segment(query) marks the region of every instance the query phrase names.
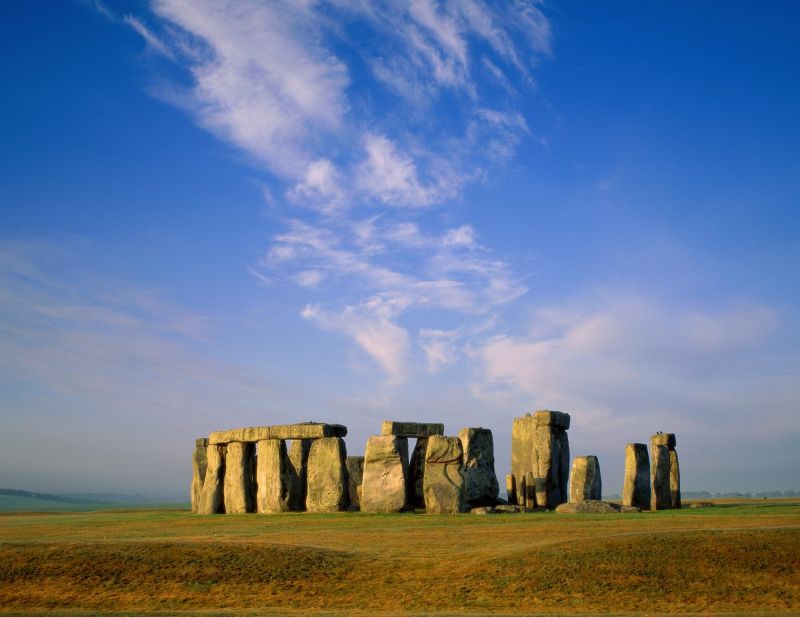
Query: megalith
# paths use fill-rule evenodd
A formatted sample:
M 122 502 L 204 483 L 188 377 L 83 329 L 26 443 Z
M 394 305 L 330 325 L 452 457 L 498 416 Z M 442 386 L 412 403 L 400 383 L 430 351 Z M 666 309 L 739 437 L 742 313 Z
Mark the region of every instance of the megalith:
M 499 486 L 494 467 L 494 456 L 493 437 L 490 429 L 479 427 L 475 428 L 464 428 L 458 433 L 462 446 L 464 461 L 463 467 L 464 483 L 464 498 L 467 506 L 471 508 L 496 504 L 499 492 Z
M 627 443 L 625 454 L 625 473 L 622 497 L 622 505 L 637 507 L 644 510 L 649 509 L 651 504 L 650 463 L 646 444 L 640 443 Z
M 227 449 L 225 469 L 224 492 L 225 512 L 229 514 L 239 514 L 255 511 L 254 469 L 255 457 L 255 444 L 251 442 L 233 442 L 228 444 Z
M 589 456 L 579 456 L 574 459 L 572 466 L 570 481 L 570 503 L 577 503 L 589 500 L 600 500 L 602 489 L 601 476 L 599 462 L 597 456 L 591 455 Z
M 527 479 L 526 474 L 523 474 L 517 478 L 516 486 L 517 492 L 517 503 L 520 507 L 525 508 L 529 493 L 527 487 Z
M 676 445 L 676 434 L 660 432 L 651 436 L 651 506 L 653 510 L 677 508 L 681 508 L 680 485 L 680 476 Z
M 424 508 L 424 501 L 423 484 L 425 469 L 425 459 L 428 441 L 428 437 L 418 437 L 410 459 L 409 478 L 409 485 L 408 498 L 411 505 L 418 508 Z
M 307 484 L 307 467 L 308 457 L 313 440 L 311 439 L 293 439 L 289 448 L 289 467 L 292 480 L 290 490 L 290 510 L 295 511 L 301 511 L 305 509 Z
M 191 489 L 191 506 L 192 512 L 196 513 L 198 509 L 207 467 L 207 456 L 208 438 L 197 438 L 196 445 L 193 454 L 193 475 Z
M 406 507 L 409 482 L 408 451 L 408 438 L 391 435 L 369 436 L 365 451 L 360 509 L 364 512 L 384 513 L 401 511 Z
M 206 514 L 225 513 L 224 488 L 226 473 L 226 445 L 208 445 L 207 450 L 207 468 L 197 510 L 197 514 Z
M 265 439 L 257 442 L 256 486 L 256 511 L 260 513 L 276 513 L 289 511 L 291 507 L 291 495 L 294 479 L 285 441 L 280 439 Z
M 514 474 L 506 474 L 506 486 L 507 500 L 510 505 L 517 505 L 517 493 L 516 480 Z
M 348 481 L 348 490 L 350 505 L 350 509 L 355 510 L 360 510 L 360 498 L 359 494 L 363 479 L 364 461 L 364 456 L 347 456 L 346 461 L 346 466 Z
M 569 443 L 567 433 L 570 423 L 570 415 L 562 412 L 546 410 L 540 410 L 514 419 L 512 431 L 512 473 L 517 479 L 518 486 L 521 478 L 530 471 L 533 475 L 537 506 L 553 509 L 568 498 L 569 460 Z
M 307 480 L 306 511 L 311 512 L 332 512 L 344 510 L 348 505 L 348 490 L 345 461 L 346 457 L 346 449 L 344 441 L 339 437 L 326 437 L 313 440 L 309 453 L 307 464 Z
M 430 513 L 445 514 L 456 514 L 464 511 L 464 477 L 462 472 L 463 458 L 463 450 L 460 438 L 438 435 L 433 435 L 428 438 L 425 462 L 425 470 L 423 487 L 426 511 Z

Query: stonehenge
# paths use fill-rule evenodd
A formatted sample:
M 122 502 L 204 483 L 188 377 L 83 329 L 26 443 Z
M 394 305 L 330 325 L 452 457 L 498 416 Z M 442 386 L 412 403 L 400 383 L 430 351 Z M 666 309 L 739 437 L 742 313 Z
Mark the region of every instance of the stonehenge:
M 500 488 L 495 470 L 494 438 L 491 429 L 467 426 L 454 435 L 445 435 L 442 423 L 384 421 L 379 434 L 368 437 L 363 456 L 348 456 L 344 439 L 348 428 L 342 425 L 311 422 L 283 425 L 248 427 L 217 431 L 196 439 L 192 456 L 191 511 L 198 514 L 272 514 L 303 511 L 325 513 L 349 510 L 370 513 L 391 513 L 419 509 L 435 514 L 456 514 L 462 512 L 528 512 L 557 509 L 562 512 L 596 512 L 602 503 L 602 483 L 598 456 L 580 456 L 570 459 L 569 439 L 570 415 L 559 411 L 539 410 L 513 419 L 511 442 L 511 473 L 505 476 L 507 500 L 499 498 Z M 620 513 L 681 508 L 680 471 L 674 433 L 658 433 L 651 436 L 649 453 L 644 443 L 627 443 L 625 451 L 625 469 L 621 505 L 610 504 Z M 409 456 L 410 439 L 416 440 Z
M 593 500 L 601 500 L 602 486 L 600 468 L 599 462 L 597 456 L 579 456 L 574 459 L 570 479 L 570 484 L 569 503 L 576 503 Z
M 546 410 L 539 410 L 514 419 L 512 431 L 512 461 L 511 470 L 516 480 L 516 485 L 520 487 L 522 478 L 531 472 L 535 494 L 535 503 L 531 505 L 552 509 L 567 500 L 568 494 L 567 490 L 569 474 L 569 443 L 566 431 L 570 425 L 570 417 L 568 413 Z M 526 481 L 526 488 L 530 487 Z

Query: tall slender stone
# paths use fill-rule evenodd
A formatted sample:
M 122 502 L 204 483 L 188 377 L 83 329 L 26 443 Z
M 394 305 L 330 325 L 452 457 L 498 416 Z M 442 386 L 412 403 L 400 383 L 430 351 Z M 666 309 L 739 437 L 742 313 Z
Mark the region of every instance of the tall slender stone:
M 537 505 L 552 509 L 567 499 L 567 493 L 569 470 L 569 445 L 567 433 L 570 423 L 570 415 L 565 413 L 547 410 L 541 410 L 514 419 L 512 432 L 512 473 L 517 479 L 518 484 L 521 477 L 529 472 L 533 474 Z
M 526 503 L 529 494 L 527 484 L 527 477 L 530 473 L 529 471 L 528 474 L 523 473 L 521 476 L 515 476 L 517 479 L 516 485 L 517 491 L 517 504 L 521 507 L 526 507 Z
M 678 457 L 677 453 L 675 449 L 671 449 L 669 453 L 670 459 L 670 487 L 671 507 L 674 509 L 679 509 L 682 507 L 681 500 L 680 477 L 680 473 Z
M 423 484 L 425 469 L 425 458 L 428 441 L 428 437 L 418 437 L 410 459 L 409 478 L 409 502 L 416 508 L 425 508 L 424 500 Z
M 459 438 L 436 435 L 431 435 L 428 440 L 424 481 L 424 491 L 426 511 L 430 513 L 447 514 L 454 514 L 464 511 L 464 477 L 462 472 L 463 458 L 463 449 Z
M 289 448 L 289 468 L 292 480 L 291 483 L 289 497 L 290 511 L 301 511 L 305 509 L 306 502 L 307 482 L 307 467 L 308 457 L 313 440 L 309 439 L 293 439 Z
M 670 509 L 672 505 L 670 489 L 670 455 L 668 447 L 664 445 L 653 444 L 651 448 L 652 455 L 651 470 L 651 508 L 655 510 Z
M 517 505 L 517 493 L 516 480 L 514 474 L 506 474 L 506 484 L 507 500 L 510 505 Z
M 231 514 L 240 514 L 255 511 L 254 471 L 255 453 L 255 444 L 250 442 L 233 442 L 228 444 L 227 448 L 224 490 L 225 512 Z
M 256 476 L 257 491 L 256 498 L 256 510 L 260 513 L 276 513 L 289 511 L 293 478 L 285 441 L 277 439 L 266 439 L 257 442 L 258 456 L 257 455 Z
M 314 439 L 309 453 L 307 467 L 307 484 L 306 509 L 310 512 L 332 512 L 344 510 L 348 505 L 348 491 L 345 461 L 346 457 L 346 447 L 344 441 L 338 437 Z
M 391 435 L 369 436 L 365 450 L 361 500 L 361 511 L 366 512 L 384 513 L 401 511 L 406 508 L 409 482 L 408 453 L 408 438 Z
M 562 502 L 567 501 L 570 469 L 570 452 L 568 436 L 566 430 L 559 430 L 558 435 L 559 463 L 558 472 L 559 497 Z
M 625 464 L 625 473 L 622 500 L 622 505 L 638 507 L 644 510 L 649 509 L 651 504 L 650 463 L 646 444 L 640 443 L 628 443 L 626 447 Z
M 464 466 L 463 470 L 465 499 L 467 505 L 471 508 L 496 504 L 499 493 L 499 486 L 495 471 L 494 458 L 493 438 L 491 429 L 479 428 L 464 428 L 459 432 L 464 458 Z
M 193 475 L 191 489 L 191 510 L 195 513 L 198 511 L 199 503 L 207 468 L 207 456 L 208 438 L 197 438 L 196 445 L 193 454 Z
M 589 500 L 601 500 L 602 486 L 599 462 L 596 456 L 590 456 L 582 456 L 576 457 L 573 462 L 570 481 L 570 503 L 577 503 Z
M 525 508 L 530 509 L 537 507 L 536 483 L 532 472 L 528 472 L 526 475 L 526 482 L 523 488 L 524 488 L 525 499 L 523 504 Z
M 363 480 L 364 460 L 364 456 L 348 456 L 346 459 L 346 466 L 348 481 L 348 490 L 350 502 L 350 508 L 356 511 L 360 509 L 360 491 Z
M 197 514 L 213 514 L 225 512 L 224 489 L 226 470 L 226 445 L 208 445 L 207 450 L 207 468 L 197 510 Z

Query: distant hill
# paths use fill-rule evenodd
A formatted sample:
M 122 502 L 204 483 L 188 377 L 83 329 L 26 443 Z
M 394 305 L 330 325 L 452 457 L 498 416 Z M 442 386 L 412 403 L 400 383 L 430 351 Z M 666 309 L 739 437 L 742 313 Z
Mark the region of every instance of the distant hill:
M 156 500 L 139 495 L 109 494 L 97 494 L 93 493 L 60 495 L 47 493 L 41 493 L 18 489 L 0 488 L 0 512 L 81 512 L 127 508 L 161 508 L 180 509 L 185 508 L 188 504 L 177 501 Z
M 17 489 L 0 488 L 0 495 L 32 499 L 51 501 L 74 504 L 99 504 L 107 502 L 109 500 L 93 499 L 87 498 L 83 496 L 69 496 L 46 493 L 40 493 Z

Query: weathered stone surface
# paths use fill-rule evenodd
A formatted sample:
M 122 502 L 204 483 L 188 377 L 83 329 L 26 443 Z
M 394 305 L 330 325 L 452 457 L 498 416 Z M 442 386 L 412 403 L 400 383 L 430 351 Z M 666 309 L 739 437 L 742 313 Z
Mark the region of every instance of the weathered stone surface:
M 602 485 L 600 468 L 598 458 L 593 455 L 576 457 L 573 462 L 570 483 L 570 503 L 575 503 L 592 500 L 600 500 L 602 495 Z
M 509 505 L 501 505 L 495 506 L 496 513 L 517 513 L 521 511 L 518 505 L 507 504 Z
M 650 508 L 651 492 L 650 463 L 646 445 L 641 443 L 628 443 L 626 447 L 625 462 L 625 472 L 622 499 L 623 506 L 633 506 L 645 510 Z
M 623 505 L 619 508 L 622 513 L 639 513 L 643 510 L 641 508 L 634 506 L 629 506 Z
M 208 442 L 207 438 L 197 438 L 196 445 L 193 454 L 193 475 L 191 489 L 191 511 L 197 513 L 207 467 L 207 450 Z
M 426 511 L 430 513 L 447 514 L 455 514 L 464 511 L 464 478 L 462 473 L 463 451 L 460 438 L 434 435 L 429 437 L 426 455 L 426 466 L 424 480 L 424 492 Z
M 556 508 L 556 512 L 567 514 L 578 514 L 582 513 L 591 514 L 601 514 L 612 513 L 617 514 L 621 512 L 621 508 L 619 505 L 599 500 L 588 500 L 580 502 L 561 504 Z
M 671 507 L 674 509 L 680 509 L 682 506 L 681 501 L 680 478 L 680 472 L 677 452 L 672 448 L 669 453 L 670 459 L 670 489 Z
M 507 499 L 510 505 L 517 505 L 517 493 L 516 480 L 514 474 L 506 474 L 506 483 Z
M 359 488 L 362 486 L 364 465 L 364 456 L 348 456 L 346 459 L 346 465 L 348 481 L 348 490 L 350 502 L 350 510 L 360 510 L 360 493 Z
M 568 430 L 570 426 L 570 415 L 563 412 L 547 410 L 538 410 L 534 412 L 534 421 L 537 426 L 551 426 L 563 430 Z
M 444 424 L 440 423 L 396 422 L 398 421 L 383 421 L 381 428 L 381 435 L 385 436 L 390 435 L 401 437 L 428 437 L 432 435 L 442 435 L 444 431 Z
M 416 508 L 425 508 L 424 499 L 423 484 L 425 468 L 425 458 L 427 447 L 427 437 L 417 438 L 415 446 L 410 458 L 408 500 L 411 505 Z
M 240 514 L 255 511 L 255 489 L 254 485 L 255 467 L 255 443 L 229 443 L 227 447 L 224 487 L 225 512 L 229 514 Z
M 670 485 L 670 451 L 666 445 L 653 445 L 651 449 L 652 453 L 651 470 L 651 509 L 655 510 L 670 509 L 672 504 L 671 500 Z
M 474 507 L 469 510 L 471 514 L 481 515 L 496 514 L 497 512 L 495 506 L 483 506 L 479 507 Z
M 537 507 L 537 498 L 535 478 L 532 472 L 527 472 L 525 479 L 525 488 L 524 486 L 525 499 L 523 505 L 526 510 L 530 510 Z
M 225 512 L 224 497 L 224 487 L 226 471 L 226 446 L 208 445 L 207 450 L 207 468 L 197 510 L 197 514 L 212 514 Z
M 531 414 L 527 414 L 521 417 L 514 418 L 512 429 L 512 449 L 511 474 L 516 478 L 517 484 L 517 489 L 519 494 L 519 483 L 526 473 L 533 470 L 534 440 L 534 432 L 535 426 Z
M 528 497 L 527 478 L 524 472 L 521 476 L 515 476 L 516 480 L 517 496 L 517 503 L 520 507 L 524 508 Z
M 209 436 L 209 444 L 222 444 L 236 442 L 255 442 L 268 439 L 285 439 L 289 440 L 300 439 L 316 439 L 330 437 L 344 437 L 347 433 L 347 429 L 344 425 L 307 422 L 295 424 L 237 428 L 223 431 L 212 432 Z
M 291 441 L 288 458 L 291 481 L 289 489 L 289 503 L 291 511 L 301 511 L 305 509 L 307 485 L 307 465 L 308 457 L 313 440 L 309 439 L 296 439 Z
M 338 437 L 330 437 L 313 440 L 309 454 L 307 465 L 307 485 L 306 506 L 307 512 L 327 512 L 340 511 L 346 509 L 348 505 L 348 488 L 345 463 L 346 455 L 346 448 L 343 440 Z
M 675 434 L 671 433 L 657 433 L 651 436 L 651 445 L 662 445 L 666 446 L 670 449 L 674 449 L 676 446 L 676 439 Z
M 289 511 L 291 507 L 290 501 L 294 479 L 287 452 L 285 440 L 268 439 L 257 442 L 256 485 L 257 483 L 256 510 L 260 513 L 276 513 Z
M 494 456 L 493 437 L 490 429 L 479 427 L 475 428 L 464 428 L 458 433 L 464 455 L 464 490 L 466 504 L 471 507 L 494 505 L 499 494 L 499 486 L 494 467 Z
M 365 450 L 362 488 L 361 511 L 366 512 L 397 512 L 406 508 L 407 502 L 408 474 L 408 439 L 391 435 L 369 436 Z

